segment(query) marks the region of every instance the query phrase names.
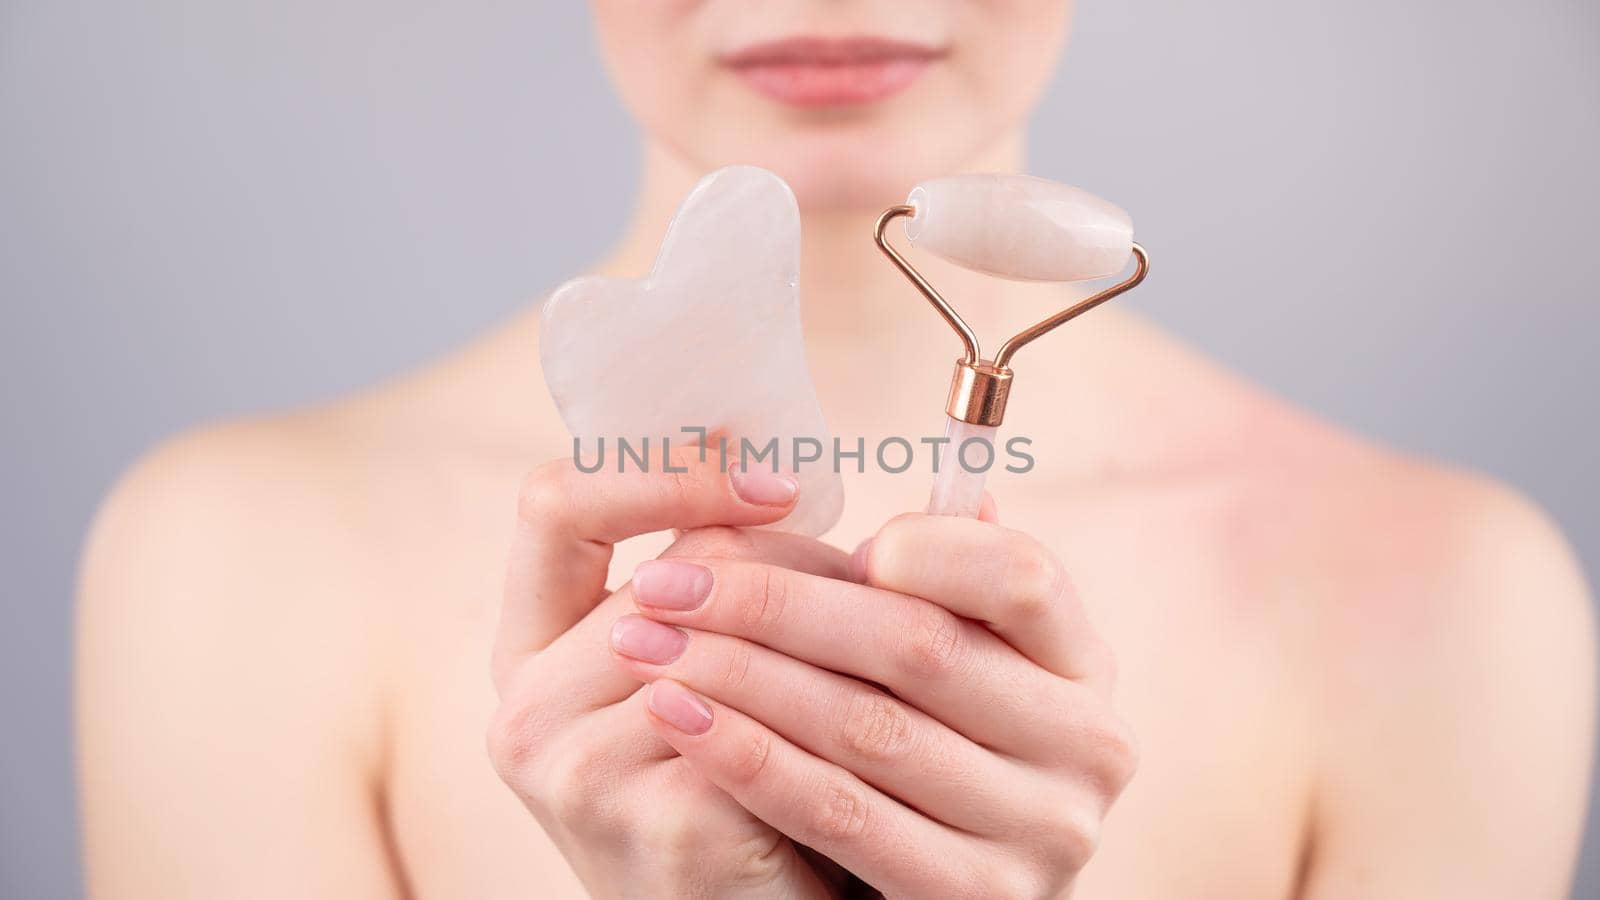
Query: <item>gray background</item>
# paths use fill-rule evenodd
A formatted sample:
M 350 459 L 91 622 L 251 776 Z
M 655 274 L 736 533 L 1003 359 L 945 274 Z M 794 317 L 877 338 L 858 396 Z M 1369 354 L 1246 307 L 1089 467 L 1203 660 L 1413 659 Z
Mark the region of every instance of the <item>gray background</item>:
M 402 371 L 486 328 L 601 252 L 623 223 L 634 181 L 635 136 L 594 60 L 583 4 L 520 0 L 230 0 L 0 0 L 0 530 L 0 897 L 68 897 L 78 892 L 70 769 L 68 697 L 70 588 L 79 540 L 98 496 L 141 449 L 174 430 L 219 416 L 311 401 Z M 1075 39 L 1032 133 L 1035 171 L 1085 185 L 1131 209 L 1160 266 L 1132 303 L 1249 376 L 1332 419 L 1407 449 L 1468 464 L 1512 482 L 1554 511 L 1593 573 L 1600 564 L 1600 476 L 1596 469 L 1600 252 L 1594 248 L 1600 204 L 1600 5 L 1590 0 L 1131 0 L 1083 2 Z M 1591 832 L 1578 896 L 1600 896 L 1600 843 Z

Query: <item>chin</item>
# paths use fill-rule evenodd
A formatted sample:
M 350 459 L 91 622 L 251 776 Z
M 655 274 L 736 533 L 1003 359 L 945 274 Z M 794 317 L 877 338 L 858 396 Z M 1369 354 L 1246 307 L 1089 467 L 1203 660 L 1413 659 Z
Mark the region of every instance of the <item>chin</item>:
M 808 149 L 805 141 L 777 153 L 762 154 L 756 163 L 774 171 L 790 185 L 802 210 L 808 212 L 880 211 L 885 207 L 902 202 L 914 184 L 922 178 L 920 167 L 908 166 L 905 154 L 892 144 L 827 142 L 822 146 Z
M 939 143 L 940 134 L 893 127 L 819 127 L 789 128 L 754 139 L 747 133 L 739 140 L 694 155 L 705 172 L 731 163 L 755 165 L 775 172 L 790 185 L 803 212 L 877 212 L 904 201 L 911 188 L 920 181 L 940 175 L 972 170 L 978 155 L 972 147 L 957 147 Z

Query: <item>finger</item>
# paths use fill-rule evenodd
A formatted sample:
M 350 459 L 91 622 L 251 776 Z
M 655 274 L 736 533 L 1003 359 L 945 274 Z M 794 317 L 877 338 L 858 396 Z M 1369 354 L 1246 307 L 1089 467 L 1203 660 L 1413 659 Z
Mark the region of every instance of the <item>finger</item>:
M 1089 622 L 1062 566 L 1051 552 L 1029 535 L 991 523 L 955 517 L 911 514 L 892 519 L 877 534 L 862 559 L 866 584 L 930 600 L 960 616 L 984 622 L 1011 645 L 1044 668 L 1064 677 L 1109 689 L 1111 656 Z
M 866 583 L 866 561 L 873 539 L 869 537 L 858 544 L 850 559 L 849 579 L 861 583 Z M 999 519 L 997 504 L 992 495 L 985 490 L 977 517 L 981 522 L 998 523 Z
M 988 491 L 984 491 L 981 502 L 978 517 L 981 522 L 998 523 L 999 519 L 998 506 L 993 496 Z
M 611 630 L 611 647 L 621 669 L 644 683 L 669 678 L 752 717 L 807 752 L 838 765 L 882 791 L 931 818 L 976 834 L 1003 835 L 1050 820 L 1050 785 L 1034 769 L 997 755 L 885 692 L 854 679 L 823 670 L 749 642 L 716 633 L 679 629 L 639 616 L 625 616 Z
M 882 685 L 907 702 L 978 743 L 1010 753 L 1033 747 L 1053 734 L 1062 711 L 1080 707 L 1089 690 L 1040 668 L 983 626 L 920 598 L 752 562 L 700 559 L 647 561 L 635 571 L 633 596 L 641 614 L 661 622 L 743 638 L 819 667 Z
M 571 459 L 549 463 L 530 473 L 521 490 L 492 665 L 498 683 L 514 660 L 543 647 L 589 611 L 604 597 L 605 578 L 614 543 L 633 536 L 673 528 L 685 529 L 713 525 L 757 525 L 778 521 L 794 506 L 799 483 L 789 476 L 760 470 L 724 472 L 715 456 L 702 460 L 699 448 L 687 447 L 672 454 L 672 463 L 658 469 L 584 473 Z
M 564 722 L 584 713 L 617 702 L 638 689 L 638 682 L 615 668 L 608 652 L 608 633 L 617 618 L 635 610 L 632 582 L 618 590 L 538 653 L 524 657 L 502 677 L 502 698 L 537 697 L 541 716 Z M 849 562 L 843 552 L 814 539 L 788 533 L 727 528 L 708 528 L 688 532 L 664 552 L 663 559 L 692 553 L 698 558 L 729 558 L 762 559 L 782 568 L 835 578 L 844 572 Z
M 697 557 L 720 559 L 760 561 L 785 568 L 830 578 L 847 578 L 850 558 L 840 549 L 815 538 L 781 531 L 720 527 L 709 527 L 687 531 L 676 539 L 661 555 L 662 559 Z
M 706 700 L 675 681 L 663 679 L 646 688 L 649 719 L 662 737 L 705 777 L 733 797 L 740 805 L 798 843 L 816 850 L 889 896 L 981 896 L 965 861 L 972 856 L 971 838 L 919 814 L 869 786 L 844 769 L 810 755 L 745 714 L 714 700 Z

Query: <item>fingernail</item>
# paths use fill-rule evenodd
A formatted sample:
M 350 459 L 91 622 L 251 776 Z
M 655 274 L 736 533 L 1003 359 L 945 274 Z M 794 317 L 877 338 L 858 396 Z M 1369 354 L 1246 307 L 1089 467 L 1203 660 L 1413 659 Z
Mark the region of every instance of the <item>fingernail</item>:
M 652 713 L 672 727 L 689 735 L 704 734 L 712 725 L 712 712 L 709 706 L 689 689 L 674 681 L 661 680 L 652 683 L 647 700 L 647 706 Z
M 849 573 L 852 580 L 858 583 L 865 584 L 868 578 L 867 567 L 867 562 L 873 540 L 870 538 L 860 543 L 852 555 L 849 564 Z
M 665 665 L 674 661 L 683 653 L 688 641 L 688 636 L 678 629 L 638 616 L 625 616 L 615 623 L 610 634 L 610 646 L 620 654 L 642 662 L 657 665 Z
M 743 500 L 754 505 L 780 507 L 789 505 L 798 493 L 798 482 L 791 477 L 760 468 L 750 469 L 741 467 L 729 469 L 729 475 L 735 492 Z
M 713 581 L 712 572 L 705 567 L 689 563 L 666 560 L 650 560 L 639 565 L 633 576 L 632 582 L 636 600 L 640 605 L 682 611 L 697 609 L 711 592 Z

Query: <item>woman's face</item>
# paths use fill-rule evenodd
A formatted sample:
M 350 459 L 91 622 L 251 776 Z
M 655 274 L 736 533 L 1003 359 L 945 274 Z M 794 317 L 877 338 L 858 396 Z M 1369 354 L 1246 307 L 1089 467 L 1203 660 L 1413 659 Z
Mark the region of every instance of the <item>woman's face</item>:
M 879 208 L 904 196 L 911 185 L 925 177 L 980 168 L 985 157 L 1013 140 L 1051 73 L 1065 35 L 1071 0 L 783 0 L 592 0 L 601 47 L 620 94 L 653 139 L 695 168 L 704 171 L 735 163 L 759 164 L 785 177 L 807 209 Z

